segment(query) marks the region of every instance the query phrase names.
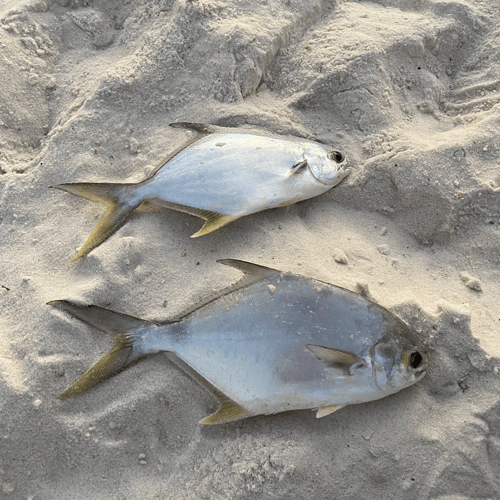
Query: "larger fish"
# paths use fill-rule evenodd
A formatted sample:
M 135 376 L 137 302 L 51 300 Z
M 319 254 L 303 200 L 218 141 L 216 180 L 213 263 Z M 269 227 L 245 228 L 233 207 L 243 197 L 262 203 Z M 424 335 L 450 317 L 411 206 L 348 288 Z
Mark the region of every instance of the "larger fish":
M 166 351 L 169 358 L 214 394 L 221 402 L 218 412 L 199 421 L 204 424 L 218 424 L 261 414 L 273 414 L 287 410 L 317 409 L 317 416 L 322 417 L 344 406 L 383 398 L 417 382 L 424 377 L 427 360 L 424 348 L 410 328 L 386 309 L 348 290 L 329 284 L 237 260 L 219 260 L 246 273 L 239 282 L 197 303 L 167 323 L 157 324 L 94 306 L 83 306 L 64 301 L 49 302 L 90 325 L 115 336 L 116 345 L 60 397 L 64 399 L 80 394 L 145 355 Z
M 137 184 L 96 184 L 88 183 L 62 184 L 54 187 L 107 205 L 107 211 L 78 253 L 70 262 L 86 255 L 123 225 L 135 209 L 145 202 L 163 206 L 201 217 L 207 221 L 193 237 L 209 233 L 240 217 L 270 208 L 284 206 L 322 194 L 336 185 L 350 173 L 347 160 L 343 154 L 337 151 L 330 151 L 320 144 L 302 139 L 277 137 L 200 124 L 172 123 L 171 127 L 186 128 L 196 131 L 195 137 L 175 151 L 156 172 L 153 176 Z

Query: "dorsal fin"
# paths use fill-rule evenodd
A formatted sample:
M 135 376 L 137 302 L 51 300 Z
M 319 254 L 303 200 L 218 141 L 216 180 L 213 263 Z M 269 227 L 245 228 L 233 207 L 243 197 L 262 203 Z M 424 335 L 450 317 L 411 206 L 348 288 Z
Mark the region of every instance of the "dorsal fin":
M 161 161 L 153 170 L 149 178 L 153 177 L 158 171 L 160 169 L 174 157 L 180 152 L 195 142 L 207 135 L 216 131 L 211 125 L 198 124 L 194 124 L 182 122 L 168 124 L 171 128 L 181 128 L 193 130 L 197 133 L 188 139 L 188 140 L 176 148 L 165 157 Z
M 209 124 L 194 123 L 186 122 L 176 122 L 168 124 L 171 128 L 180 128 L 189 129 L 205 135 L 216 132 L 217 128 L 216 126 Z
M 233 267 L 245 273 L 244 277 L 232 285 L 201 299 L 174 317 L 171 321 L 179 321 L 186 316 L 209 303 L 219 298 L 237 290 L 244 288 L 252 284 L 277 275 L 281 274 L 280 271 L 248 262 L 232 259 L 221 259 L 216 262 Z
M 259 281 L 266 278 L 276 275 L 281 274 L 281 272 L 275 269 L 271 268 L 245 261 L 234 259 L 218 259 L 217 262 L 237 269 L 244 273 L 245 273 L 245 277 L 253 277 L 254 281 Z

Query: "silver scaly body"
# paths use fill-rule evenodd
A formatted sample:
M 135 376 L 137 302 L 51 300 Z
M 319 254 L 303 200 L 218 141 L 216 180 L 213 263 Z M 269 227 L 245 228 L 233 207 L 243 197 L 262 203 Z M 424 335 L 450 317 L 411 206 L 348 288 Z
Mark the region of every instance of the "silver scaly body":
M 382 398 L 415 383 L 425 375 L 426 359 L 422 345 L 408 326 L 384 308 L 352 292 L 332 285 L 238 261 L 221 261 L 247 272 L 241 283 L 204 300 L 167 324 L 157 325 L 142 322 L 125 332 L 126 345 L 133 348 L 127 357 L 130 361 L 146 354 L 166 351 L 171 359 L 218 396 L 231 400 L 231 419 L 223 415 L 203 423 L 219 423 L 248 416 L 308 408 L 320 410 L 318 416 L 323 416 L 343 406 Z M 79 381 L 62 396 L 69 397 L 89 389 L 88 384 Z M 60 307 L 95 326 L 87 317 L 64 302 L 59 302 Z
M 313 172 L 324 181 L 322 174 L 328 171 L 328 151 L 322 145 L 308 141 L 295 141 L 241 133 L 214 133 L 199 140 L 184 149 L 159 170 L 155 176 L 141 184 L 137 190 L 137 196 L 157 204 L 169 206 L 173 203 L 239 217 L 270 208 L 281 206 L 318 196 L 330 189 L 341 180 L 341 168 L 331 173 L 330 183 L 326 184 L 314 176 Z M 299 175 L 288 175 L 293 167 L 306 159 L 309 166 Z
M 196 135 L 188 143 L 177 149 L 151 177 L 137 184 L 113 184 L 91 183 L 62 184 L 54 187 L 107 205 L 108 209 L 81 249 L 70 262 L 86 255 L 122 226 L 133 212 L 144 203 L 151 203 L 191 214 L 205 219 L 205 224 L 193 237 L 209 233 L 240 217 L 270 208 L 284 206 L 317 196 L 331 189 L 349 175 L 348 161 L 340 152 L 330 151 L 320 144 L 303 139 L 278 137 L 200 124 L 174 123 L 172 127 L 196 130 Z

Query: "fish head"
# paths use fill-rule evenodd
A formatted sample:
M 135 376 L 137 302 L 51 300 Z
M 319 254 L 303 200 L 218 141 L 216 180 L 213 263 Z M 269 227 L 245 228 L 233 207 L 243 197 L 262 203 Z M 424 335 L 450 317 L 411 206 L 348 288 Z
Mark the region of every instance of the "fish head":
M 421 380 L 425 375 L 428 362 L 427 354 L 423 345 L 406 325 L 400 325 L 408 331 L 391 332 L 385 335 L 372 347 L 370 351 L 374 380 L 379 389 L 388 394 L 396 392 Z
M 323 184 L 333 187 L 341 182 L 346 177 L 350 174 L 349 162 L 345 155 L 338 151 L 331 151 L 331 153 L 319 155 L 311 159 L 307 158 L 310 171 L 314 178 Z

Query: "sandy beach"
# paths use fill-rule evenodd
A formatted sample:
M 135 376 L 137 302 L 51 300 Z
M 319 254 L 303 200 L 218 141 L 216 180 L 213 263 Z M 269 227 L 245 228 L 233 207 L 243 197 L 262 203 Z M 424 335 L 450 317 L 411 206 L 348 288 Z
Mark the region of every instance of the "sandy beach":
M 279 499 L 500 499 L 500 5 L 490 0 L 136 0 L 2 0 L 0 12 L 0 498 L 8 500 Z M 111 337 L 45 304 L 56 299 L 96 305 L 145 319 L 165 322 L 197 300 L 238 280 L 240 272 L 216 263 L 216 259 L 241 259 L 366 293 L 413 328 L 428 348 L 429 368 L 423 381 L 385 399 L 347 407 L 319 420 L 308 410 L 256 417 L 219 426 L 202 426 L 197 422 L 216 410 L 218 401 L 159 352 L 80 396 L 65 401 L 57 398 L 114 345 Z M 138 212 L 121 229 L 83 259 L 68 264 L 104 213 L 104 206 L 48 187 L 69 182 L 138 182 L 150 176 L 163 159 L 188 139 L 190 131 L 168 127 L 175 121 L 206 123 L 318 140 L 347 154 L 353 172 L 338 186 L 317 198 L 247 216 L 201 238 L 189 238 L 204 224 L 201 218 L 155 206 Z

